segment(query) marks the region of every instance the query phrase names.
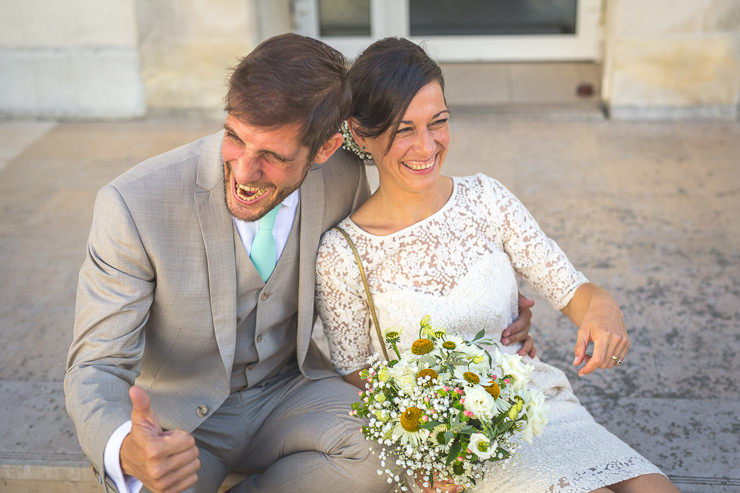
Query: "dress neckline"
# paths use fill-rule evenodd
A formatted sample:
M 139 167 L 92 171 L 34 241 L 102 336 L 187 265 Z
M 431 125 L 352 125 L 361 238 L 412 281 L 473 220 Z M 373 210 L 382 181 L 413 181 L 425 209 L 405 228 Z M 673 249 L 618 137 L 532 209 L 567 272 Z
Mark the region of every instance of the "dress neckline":
M 452 175 L 453 185 L 453 189 L 451 194 L 447 201 L 435 212 L 429 216 L 417 222 L 392 233 L 385 235 L 379 235 L 368 232 L 353 221 L 349 215 L 346 219 L 351 226 L 362 234 L 368 237 L 378 239 L 392 238 L 408 232 L 417 227 L 428 222 L 451 207 L 455 200 L 459 188 L 460 178 Z

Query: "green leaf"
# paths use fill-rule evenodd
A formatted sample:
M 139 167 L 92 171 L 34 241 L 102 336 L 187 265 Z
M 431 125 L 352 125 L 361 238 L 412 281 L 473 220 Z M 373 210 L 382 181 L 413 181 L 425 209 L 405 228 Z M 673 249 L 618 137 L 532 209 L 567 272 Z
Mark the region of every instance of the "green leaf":
M 462 433 L 466 426 L 464 423 L 458 423 L 451 426 L 450 431 L 457 434 L 458 433 Z
M 419 364 L 422 366 L 426 365 L 428 367 L 433 367 L 437 362 L 436 358 L 433 356 L 428 354 L 421 356 L 418 360 Z
M 473 342 L 483 338 L 485 335 L 485 329 L 481 329 L 475 336 L 471 342 Z
M 443 423 L 436 421 L 429 421 L 420 425 L 420 428 L 428 429 L 430 430 Z
M 459 456 L 460 451 L 461 447 L 459 436 L 454 439 L 446 460 L 446 465 L 448 465 Z
M 449 431 L 444 432 L 445 444 L 449 444 L 449 443 L 455 436 L 454 432 Z

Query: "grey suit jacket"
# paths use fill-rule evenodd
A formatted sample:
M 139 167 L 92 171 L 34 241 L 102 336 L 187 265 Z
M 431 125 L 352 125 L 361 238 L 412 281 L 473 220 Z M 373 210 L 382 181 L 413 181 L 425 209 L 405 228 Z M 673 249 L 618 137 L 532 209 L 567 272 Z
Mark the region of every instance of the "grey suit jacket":
M 227 397 L 236 339 L 236 274 L 232 219 L 225 205 L 223 164 L 220 149 L 223 131 L 140 163 L 101 189 L 96 199 L 87 253 L 79 275 L 73 342 L 69 349 L 64 386 L 68 413 L 73 419 L 82 448 L 102 474 L 104 448 L 112 432 L 130 417 L 131 407 L 127 392 L 134 382 L 146 389 L 163 427 L 193 430 L 204 420 L 206 412 L 216 410 Z M 306 377 L 316 379 L 336 374 L 311 340 L 314 315 L 315 258 L 321 234 L 341 220 L 367 198 L 369 191 L 363 166 L 346 151 L 340 150 L 325 164 L 312 167 L 301 186 L 299 257 L 299 295 L 297 319 L 297 364 Z

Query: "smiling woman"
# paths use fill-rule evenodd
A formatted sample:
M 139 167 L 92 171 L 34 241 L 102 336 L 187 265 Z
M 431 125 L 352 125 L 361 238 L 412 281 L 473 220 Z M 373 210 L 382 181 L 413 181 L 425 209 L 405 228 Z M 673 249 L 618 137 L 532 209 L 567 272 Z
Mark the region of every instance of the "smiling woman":
M 382 194 L 394 189 L 396 193 L 411 200 L 416 197 L 418 192 L 437 187 L 435 196 L 438 200 L 428 205 L 436 211 L 448 199 L 451 192 L 451 183 L 449 179 L 439 180 L 450 139 L 448 120 L 449 112 L 446 107 L 441 85 L 436 81 L 423 86 L 412 99 L 400 121 L 376 137 L 362 137 L 362 126 L 355 117 L 349 119 L 348 124 L 350 129 L 355 135 L 355 140 L 368 152 L 374 156 L 380 179 L 384 186 L 380 193 Z
M 445 159 L 449 142 L 449 114 L 444 95 L 444 80 L 440 67 L 417 46 L 409 41 L 396 38 L 388 38 L 370 45 L 350 69 L 350 82 L 352 89 L 352 107 L 348 127 L 357 143 L 373 156 L 377 165 L 381 187 L 354 215 L 353 219 L 362 222 L 369 232 L 384 234 L 403 228 L 436 211 L 449 199 L 452 191 L 452 180 L 441 176 L 441 168 Z M 407 212 L 412 209 L 382 199 L 392 191 L 398 193 L 395 199 L 418 203 L 413 214 Z M 430 195 L 419 195 L 423 191 L 431 192 Z M 387 69 L 400 66 L 404 69 Z
M 389 38 L 373 43 L 350 68 L 354 104 L 347 126 L 360 148 L 369 152 L 377 165 L 380 183 L 374 195 L 338 225 L 353 239 L 359 260 L 355 259 L 346 239 L 333 229 L 323 236 L 317 259 L 317 302 L 336 370 L 355 385 L 360 381 L 357 371 L 367 366 L 367 357 L 383 345 L 372 329 L 366 297 L 373 297 L 379 328 L 398 330 L 398 350 L 419 349 L 412 327 L 426 314 L 442 326 L 471 340 L 482 328 L 491 340 L 501 340 L 502 331 L 517 317 L 517 275 L 578 326 L 574 365 L 585 363 L 579 374 L 586 375 L 597 369 L 614 369 L 626 356 L 630 343 L 619 307 L 607 291 L 590 282 L 570 262 L 561 249 L 540 228 L 521 202 L 498 181 L 482 174 L 462 178 L 441 175 L 450 138 L 442 75 L 438 67 L 419 46 L 405 39 Z M 476 484 L 476 492 L 585 491 L 613 492 L 634 491 L 677 492 L 674 486 L 651 463 L 595 421 L 572 392 L 564 372 L 538 359 L 525 357 L 526 365 L 506 367 L 505 374 L 531 374 L 530 385 L 547 396 L 547 424 L 532 444 L 522 442 L 515 459 L 503 469 L 495 468 Z M 502 389 L 493 388 L 470 367 L 459 375 L 465 383 L 466 404 L 487 399 Z M 406 434 L 414 434 L 416 410 L 405 412 Z M 365 294 L 356 263 L 362 263 L 370 294 Z M 460 485 L 444 483 L 443 492 L 459 491 Z M 593 356 L 584 352 L 593 342 Z

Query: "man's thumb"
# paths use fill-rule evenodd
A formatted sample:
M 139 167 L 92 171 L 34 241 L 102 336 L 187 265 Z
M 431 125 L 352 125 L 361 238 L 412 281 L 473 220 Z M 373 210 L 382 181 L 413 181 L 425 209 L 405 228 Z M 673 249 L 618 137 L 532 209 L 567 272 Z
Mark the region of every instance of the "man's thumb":
M 146 392 L 141 388 L 137 386 L 132 386 L 129 391 L 129 396 L 131 400 L 132 404 L 131 420 L 133 425 L 142 425 L 155 427 L 157 431 L 160 431 L 158 420 L 150 405 L 150 399 Z

